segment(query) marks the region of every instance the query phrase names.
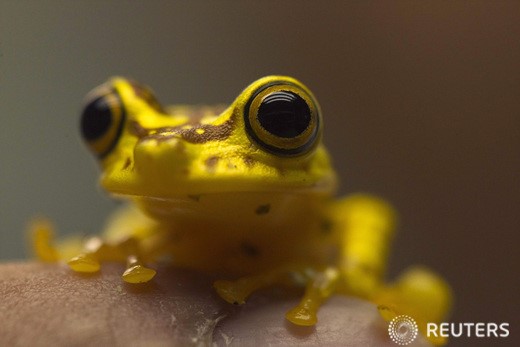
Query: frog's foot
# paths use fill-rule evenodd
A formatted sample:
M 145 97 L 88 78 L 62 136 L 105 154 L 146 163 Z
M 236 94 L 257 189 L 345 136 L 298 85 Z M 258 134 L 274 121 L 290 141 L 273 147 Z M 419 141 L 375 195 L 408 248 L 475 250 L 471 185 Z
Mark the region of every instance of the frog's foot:
M 452 295 L 450 287 L 444 280 L 434 273 L 427 269 L 420 267 L 416 267 L 410 269 L 401 275 L 398 280 L 394 283 L 384 287 L 375 295 L 374 301 L 378 306 L 379 313 L 385 320 L 390 321 L 398 315 L 407 315 L 413 318 L 417 323 L 419 330 L 427 337 L 426 330 L 428 322 L 439 322 L 443 320 L 447 314 L 452 304 Z M 431 336 L 427 339 L 435 345 L 442 345 L 447 342 L 445 338 Z
M 94 273 L 100 271 L 100 261 L 105 259 L 104 255 L 110 253 L 106 244 L 100 237 L 92 237 L 85 243 L 84 248 L 84 252 L 76 256 L 71 258 L 67 263 L 70 268 L 74 271 L 82 273 Z
M 127 268 L 122 276 L 123 280 L 128 283 L 144 283 L 149 281 L 155 276 L 156 272 L 155 270 L 145 267 L 141 262 L 136 256 L 129 256 L 127 263 Z
M 145 267 L 138 254 L 141 254 L 138 240 L 133 238 L 129 238 L 117 244 L 111 244 L 107 243 L 97 236 L 89 240 L 85 245 L 85 251 L 77 256 L 72 258 L 68 262 L 69 267 L 76 272 L 89 273 L 93 273 L 100 270 L 100 262 L 105 261 L 112 261 L 123 262 L 126 260 L 127 265 L 122 277 L 125 282 L 132 283 L 141 283 L 150 281 L 156 274 L 155 270 Z
M 285 269 L 278 269 L 273 271 L 253 276 L 246 276 L 234 281 L 221 280 L 215 281 L 213 285 L 217 292 L 223 299 L 229 303 L 237 305 L 240 304 L 244 304 L 247 298 L 255 291 L 268 286 L 279 280 L 282 276 L 286 274 Z
M 288 265 L 286 266 L 282 266 L 273 270 L 256 275 L 250 276 L 246 276 L 234 281 L 220 280 L 214 282 L 213 286 L 219 295 L 222 298 L 229 303 L 237 305 L 240 304 L 244 304 L 247 298 L 254 292 L 258 290 L 269 286 L 279 281 L 292 272 L 296 271 L 301 272 L 301 269 Z
M 219 296 L 229 303 L 237 305 L 244 304 L 247 298 L 251 294 L 251 290 L 243 283 L 236 281 L 219 280 L 215 281 L 213 285 Z
M 92 273 L 96 272 L 100 270 L 100 263 L 96 258 L 94 254 L 84 253 L 70 259 L 67 263 L 69 267 L 73 270 L 77 272 L 86 273 Z
M 290 310 L 285 314 L 286 319 L 292 323 L 296 325 L 303 326 L 314 326 L 317 322 L 317 311 L 320 305 L 320 302 L 308 298 L 301 301 L 297 306 Z
M 336 268 L 330 267 L 323 271 L 311 274 L 311 277 L 308 282 L 304 296 L 298 305 L 286 313 L 285 317 L 291 322 L 297 325 L 304 326 L 314 326 L 317 322 L 317 312 L 319 308 L 326 299 L 332 295 L 336 288 L 336 286 L 340 277 L 340 273 Z

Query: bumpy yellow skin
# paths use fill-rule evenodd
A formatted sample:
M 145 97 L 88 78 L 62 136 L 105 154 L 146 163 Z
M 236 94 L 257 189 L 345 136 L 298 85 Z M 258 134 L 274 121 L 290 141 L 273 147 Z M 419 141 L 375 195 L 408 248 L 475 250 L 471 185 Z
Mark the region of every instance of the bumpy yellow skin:
M 311 91 L 297 80 L 282 76 L 269 76 L 256 81 L 246 88 L 229 107 L 215 106 L 174 106 L 165 111 L 157 102 L 148 88 L 122 78 L 114 78 L 94 90 L 87 98 L 102 100 L 108 107 L 111 118 L 110 125 L 102 130 L 87 130 L 86 141 L 92 152 L 98 156 L 102 169 L 101 184 L 108 192 L 131 202 L 131 206 L 117 212 L 102 236 L 89 240 L 82 251 L 67 262 L 77 272 L 94 272 L 99 270 L 100 262 L 108 260 L 127 261 L 127 268 L 122 279 L 133 284 L 153 279 L 156 271 L 144 265 L 169 256 L 175 265 L 218 274 L 227 279 L 215 282 L 214 286 L 220 296 L 228 302 L 242 304 L 251 293 L 262 287 L 287 281 L 306 286 L 305 294 L 299 305 L 287 313 L 286 318 L 297 325 L 313 325 L 317 322 L 316 313 L 321 303 L 336 292 L 355 295 L 377 302 L 384 318 L 391 319 L 398 314 L 411 314 L 423 328 L 427 322 L 440 321 L 450 308 L 451 296 L 447 283 L 429 271 L 421 268 L 412 269 L 393 285 L 383 283 L 389 245 L 393 235 L 395 216 L 393 209 L 382 200 L 366 195 L 356 195 L 337 200 L 332 199 L 336 185 L 336 177 L 326 150 L 321 142 L 322 122 L 319 107 Z M 306 128 L 296 137 L 280 137 L 266 131 L 258 120 L 258 111 L 269 93 L 288 90 L 306 102 L 311 116 Z M 55 249 L 49 245 L 50 226 L 38 222 L 35 226 L 35 249 L 42 260 L 53 261 L 67 254 L 67 246 Z

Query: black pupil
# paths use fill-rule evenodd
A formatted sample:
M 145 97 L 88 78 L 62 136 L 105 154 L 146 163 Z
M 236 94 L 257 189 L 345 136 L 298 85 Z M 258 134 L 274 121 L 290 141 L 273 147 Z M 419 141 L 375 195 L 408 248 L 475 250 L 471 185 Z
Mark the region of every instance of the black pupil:
M 81 132 L 86 140 L 94 140 L 103 136 L 111 126 L 112 120 L 112 114 L 109 105 L 105 102 L 104 97 L 99 97 L 88 104 L 83 111 L 81 119 Z
M 311 120 L 311 113 L 309 107 L 303 98 L 293 92 L 287 91 L 278 91 L 270 94 L 263 99 L 258 111 L 257 118 L 263 128 L 272 134 L 284 138 L 292 138 L 297 136 L 306 130 Z

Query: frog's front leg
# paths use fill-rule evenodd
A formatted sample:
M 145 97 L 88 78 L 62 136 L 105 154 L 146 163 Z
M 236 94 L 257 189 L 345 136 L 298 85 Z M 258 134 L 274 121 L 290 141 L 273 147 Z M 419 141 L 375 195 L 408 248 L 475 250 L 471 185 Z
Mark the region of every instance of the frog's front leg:
M 336 268 L 330 267 L 319 271 L 306 267 L 299 267 L 283 266 L 278 268 L 258 275 L 246 276 L 234 281 L 226 281 L 222 280 L 214 282 L 214 286 L 218 294 L 226 301 L 233 304 L 244 304 L 247 298 L 255 291 L 281 281 L 283 279 L 292 274 L 304 278 L 306 285 L 305 294 L 298 305 L 286 313 L 286 318 L 296 325 L 309 326 L 316 324 L 317 320 L 317 311 L 321 305 L 334 291 L 339 278 L 339 272 Z
M 89 273 L 93 273 L 99 271 L 100 267 L 100 262 L 105 261 L 113 261 L 126 262 L 126 269 L 122 276 L 123 280 L 129 283 L 140 283 L 150 281 L 156 274 L 155 270 L 145 267 L 143 263 L 140 249 L 139 240 L 133 237 L 129 237 L 123 241 L 113 244 L 105 242 L 99 237 L 92 237 L 85 245 L 84 252 L 68 261 L 69 267 L 76 272 Z
M 141 255 L 141 251 L 139 245 L 138 240 L 134 238 L 129 238 L 123 245 L 123 247 L 126 251 L 126 269 L 122 276 L 124 281 L 130 283 L 141 283 L 150 281 L 155 275 L 156 271 L 150 268 L 144 266 Z
M 221 298 L 222 298 L 229 303 L 237 305 L 240 304 L 244 304 L 247 298 L 254 292 L 258 290 L 269 286 L 280 281 L 293 272 L 301 272 L 302 269 L 289 266 L 283 266 L 264 272 L 260 274 L 242 277 L 234 281 L 224 280 L 219 280 L 214 282 L 213 286 Z
M 317 312 L 322 303 L 334 293 L 340 276 L 340 273 L 336 267 L 327 267 L 324 271 L 314 272 L 307 282 L 305 293 L 299 304 L 295 307 L 286 313 L 285 317 L 294 324 L 304 326 L 311 326 L 317 324 Z

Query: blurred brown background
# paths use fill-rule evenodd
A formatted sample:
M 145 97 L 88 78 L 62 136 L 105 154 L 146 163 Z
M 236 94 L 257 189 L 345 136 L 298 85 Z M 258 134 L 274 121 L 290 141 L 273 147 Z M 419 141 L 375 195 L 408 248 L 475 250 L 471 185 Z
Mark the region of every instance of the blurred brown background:
M 113 74 L 131 76 L 152 86 L 164 103 L 206 103 L 229 102 L 250 82 L 263 75 L 277 73 L 295 76 L 307 84 L 319 98 L 326 122 L 325 139 L 342 180 L 341 193 L 367 191 L 381 195 L 394 203 L 401 215 L 400 231 L 392 251 L 391 276 L 414 263 L 426 264 L 443 274 L 453 285 L 457 300 L 451 322 L 510 322 L 511 336 L 506 339 L 452 339 L 452 345 L 518 345 L 519 233 L 520 186 L 517 179 L 520 167 L 520 1 L 283 1 L 199 1 L 181 2 L 163 1 L 137 2 L 115 1 L 1 1 L 0 12 L 0 260 L 23 258 L 23 228 L 28 218 L 40 212 L 54 219 L 62 232 L 96 232 L 114 204 L 95 189 L 98 170 L 77 138 L 77 122 L 83 94 Z

